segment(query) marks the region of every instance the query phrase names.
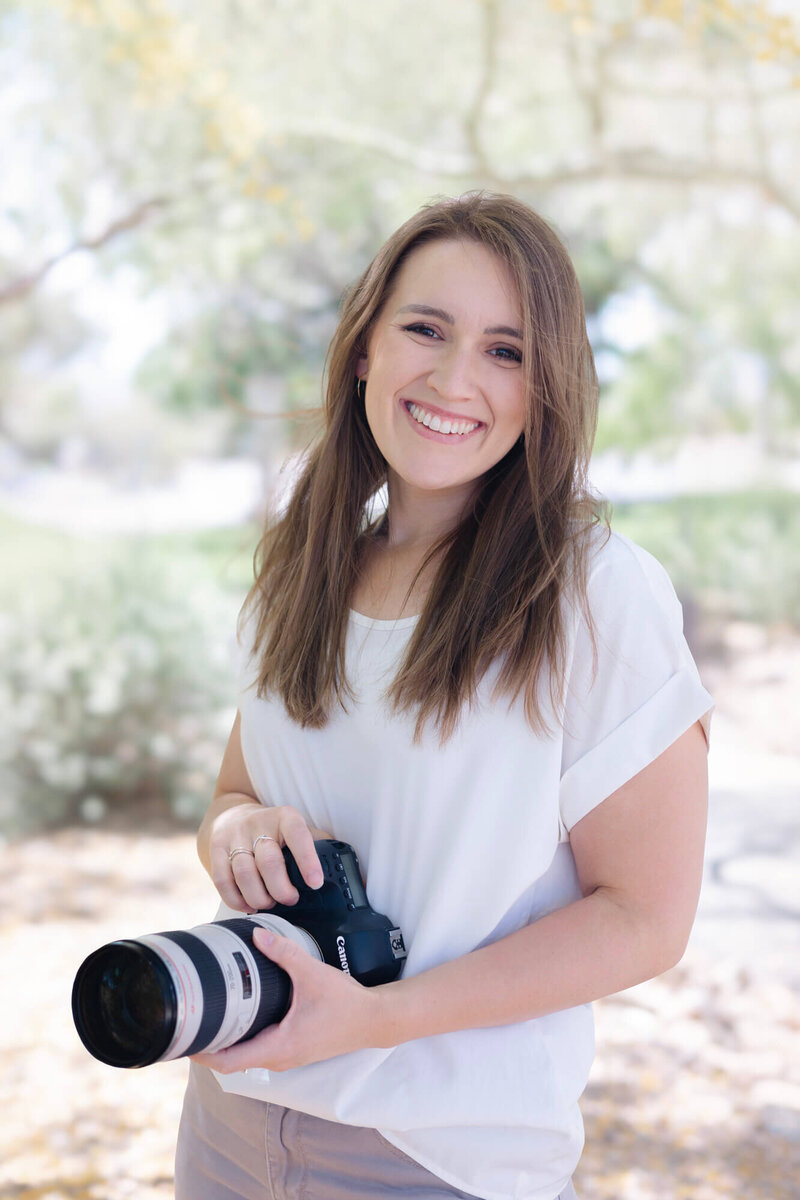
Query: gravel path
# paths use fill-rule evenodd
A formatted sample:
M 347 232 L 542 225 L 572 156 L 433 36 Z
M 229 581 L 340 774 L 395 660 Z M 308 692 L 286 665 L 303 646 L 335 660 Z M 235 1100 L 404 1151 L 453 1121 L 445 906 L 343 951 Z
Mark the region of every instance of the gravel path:
M 758 750 L 743 739 L 741 697 L 753 681 L 722 679 L 711 764 L 712 801 L 706 885 L 691 946 L 682 963 L 663 977 L 597 1004 L 598 1057 L 583 1104 L 588 1143 L 576 1181 L 581 1200 L 795 1200 L 800 1194 L 800 902 L 800 761 L 778 751 L 788 747 L 788 692 L 782 701 L 781 680 L 788 670 L 784 653 L 775 696 L 783 717 L 770 724 Z M 33 1200 L 162 1200 L 172 1195 L 172 1155 L 186 1069 L 183 1061 L 125 1073 L 104 1067 L 83 1051 L 71 1023 L 69 993 L 76 966 L 88 952 L 106 940 L 166 927 L 185 927 L 211 918 L 216 898 L 195 857 L 192 834 L 69 830 L 0 848 L 0 954 L 2 963 L 0 1197 Z

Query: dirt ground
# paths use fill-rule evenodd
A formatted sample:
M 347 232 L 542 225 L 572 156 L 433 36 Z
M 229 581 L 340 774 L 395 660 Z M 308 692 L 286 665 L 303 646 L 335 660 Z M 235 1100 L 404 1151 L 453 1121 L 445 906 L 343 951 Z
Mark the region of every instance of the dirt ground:
M 596 1004 L 598 1057 L 583 1103 L 588 1144 L 575 1181 L 581 1200 L 796 1200 L 800 1193 L 800 887 L 800 761 L 797 757 L 797 694 L 800 683 L 800 638 L 784 630 L 766 634 L 747 626 L 733 626 L 703 673 L 718 702 L 711 761 L 712 801 L 706 883 L 693 941 L 681 965 L 658 979 Z M 75 969 L 86 954 L 105 941 L 150 930 L 183 927 L 211 919 L 216 896 L 196 860 L 191 833 L 147 828 L 134 832 L 110 829 L 68 830 L 0 847 L 0 958 L 3 980 L 0 1031 L 0 1197 L 18 1200 L 161 1200 L 172 1195 L 172 1156 L 186 1070 L 184 1061 L 128 1072 L 103 1067 L 84 1052 L 71 1023 L 69 996 Z

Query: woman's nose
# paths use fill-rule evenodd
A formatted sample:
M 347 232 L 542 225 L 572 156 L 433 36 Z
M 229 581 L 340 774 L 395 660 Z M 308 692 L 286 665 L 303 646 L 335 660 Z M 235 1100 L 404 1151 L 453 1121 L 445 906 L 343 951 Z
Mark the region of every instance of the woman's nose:
M 464 401 L 476 398 L 479 394 L 480 390 L 474 358 L 468 351 L 454 348 L 441 356 L 434 369 L 428 376 L 428 384 L 441 398 L 450 401 Z

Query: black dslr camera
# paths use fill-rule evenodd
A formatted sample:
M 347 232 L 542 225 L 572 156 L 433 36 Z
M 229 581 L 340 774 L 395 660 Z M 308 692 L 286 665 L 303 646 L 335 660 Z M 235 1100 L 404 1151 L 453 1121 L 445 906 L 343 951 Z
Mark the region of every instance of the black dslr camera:
M 313 890 L 305 883 L 288 848 L 283 851 L 289 878 L 300 894 L 295 906 L 276 905 L 267 911 L 201 925 L 187 931 L 164 932 L 110 943 L 93 952 L 79 967 L 72 991 L 72 1011 L 78 1034 L 89 1052 L 103 1063 L 118 1067 L 139 1067 L 205 1051 L 215 1051 L 252 1037 L 263 1028 L 282 1019 L 291 1003 L 291 984 L 287 974 L 253 946 L 253 930 L 260 925 L 297 942 L 313 955 L 369 986 L 393 981 L 401 971 L 406 952 L 401 931 L 369 905 L 356 854 L 348 843 L 332 840 L 315 841 L 324 876 L 323 886 Z

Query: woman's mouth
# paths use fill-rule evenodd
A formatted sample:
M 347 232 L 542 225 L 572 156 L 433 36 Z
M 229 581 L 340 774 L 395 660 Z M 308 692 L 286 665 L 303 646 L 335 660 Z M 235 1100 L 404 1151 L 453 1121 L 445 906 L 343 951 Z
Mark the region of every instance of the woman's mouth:
M 460 418 L 444 418 L 420 405 L 410 401 L 404 401 L 404 407 L 415 423 L 434 433 L 448 437 L 455 441 L 462 439 L 477 429 L 483 423 L 479 421 L 472 421 Z

